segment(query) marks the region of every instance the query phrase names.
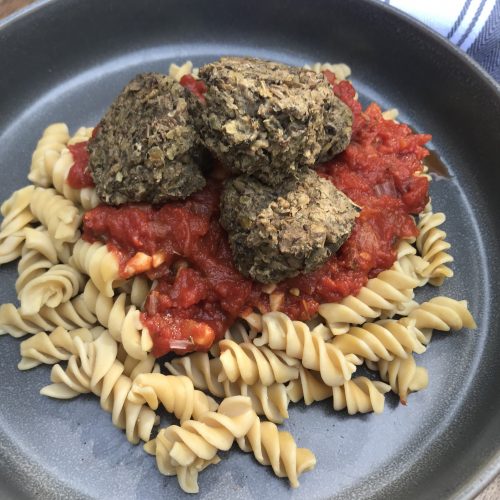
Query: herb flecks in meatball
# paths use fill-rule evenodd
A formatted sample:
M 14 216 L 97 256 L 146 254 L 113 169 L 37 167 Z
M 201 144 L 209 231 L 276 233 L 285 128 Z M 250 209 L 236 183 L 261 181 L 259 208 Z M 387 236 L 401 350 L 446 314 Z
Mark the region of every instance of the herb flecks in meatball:
M 347 148 L 351 136 L 352 114 L 349 108 L 335 96 L 325 77 L 312 71 L 279 63 L 251 58 L 223 57 L 218 61 L 201 67 L 199 74 L 206 84 L 207 90 L 202 101 L 195 95 L 189 95 L 188 101 L 194 122 L 204 144 L 221 161 L 235 172 L 253 175 L 265 183 L 276 186 L 292 175 L 314 165 L 318 160 L 325 161 Z
M 99 124 L 95 135 L 89 142 L 89 164 L 99 198 L 104 202 L 115 205 L 131 202 L 161 203 L 173 199 L 185 198 L 205 185 L 205 180 L 199 167 L 202 155 L 201 145 L 187 110 L 186 90 L 171 77 L 153 73 L 145 73 L 137 76 L 126 86 L 110 107 Z
M 329 181 L 319 177 L 314 171 L 308 171 L 297 178 L 292 178 L 275 188 L 265 185 L 255 178 L 247 176 L 238 176 L 227 181 L 221 200 L 221 223 L 227 232 L 235 263 L 242 274 L 263 283 L 274 283 L 301 273 L 311 272 L 322 264 L 339 249 L 351 233 L 359 209 Z

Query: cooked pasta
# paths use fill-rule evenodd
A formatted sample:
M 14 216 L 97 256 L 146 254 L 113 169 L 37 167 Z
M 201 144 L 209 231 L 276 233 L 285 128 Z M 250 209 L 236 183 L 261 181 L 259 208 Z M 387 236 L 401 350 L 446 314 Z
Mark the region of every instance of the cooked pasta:
M 69 399 L 84 393 L 92 392 L 100 397 L 101 407 L 112 414 L 113 425 L 125 430 L 128 440 L 135 445 L 139 440 L 148 441 L 157 417 L 153 411 L 143 404 L 138 404 L 128 401 L 127 397 L 133 382 L 128 376 L 124 375 L 124 365 L 117 359 L 118 347 L 116 343 L 109 333 L 105 331 L 94 341 L 90 343 L 83 343 L 78 337 L 74 340 L 79 354 L 70 356 L 66 370 L 57 364 L 53 366 L 51 374 L 52 385 L 46 386 L 40 391 L 42 395 L 60 399 Z
M 197 477 L 194 472 L 203 468 L 215 459 L 219 450 L 230 450 L 234 440 L 245 436 L 258 418 L 252 408 L 250 399 L 242 396 L 236 396 L 223 400 L 216 412 L 208 412 L 198 420 L 188 420 L 180 426 L 174 425 L 160 430 L 153 443 L 147 443 L 145 450 L 155 454 L 158 468 L 162 474 L 178 476 L 181 487 L 186 485 L 180 478 L 186 476 Z M 193 486 L 192 491 L 197 489 L 197 485 Z
M 365 323 L 362 327 L 352 326 L 346 334 L 337 336 L 332 340 L 332 344 L 338 348 L 345 354 L 352 353 L 372 361 L 377 361 L 382 359 L 391 361 L 395 357 L 400 357 L 405 358 L 408 352 L 415 352 L 419 354 L 423 353 L 427 347 L 418 339 L 418 332 L 414 321 L 404 322 L 393 320 L 381 320 L 373 323 Z
M 313 372 L 301 367 L 299 379 L 290 382 L 287 387 L 287 392 L 291 400 L 295 403 L 304 398 L 305 405 L 309 405 L 316 401 L 321 401 L 332 396 L 333 408 L 337 411 L 347 409 L 348 414 L 353 415 L 357 413 L 365 413 L 369 412 L 382 413 L 385 401 L 384 394 L 391 390 L 391 386 L 379 381 L 372 381 L 366 377 L 361 376 L 353 378 L 342 385 L 334 388 L 327 386 Z
M 230 340 L 221 340 L 219 346 L 221 351 L 220 358 L 222 366 L 222 372 L 219 376 L 219 381 L 223 381 L 226 377 L 229 381 L 234 382 L 240 379 L 246 384 L 251 385 L 259 382 L 267 386 L 276 383 L 283 383 L 298 377 L 298 361 L 288 356 L 284 352 L 274 351 L 264 346 L 259 347 L 249 343 L 238 344 Z
M 452 256 L 447 253 L 451 245 L 445 240 L 446 234 L 439 226 L 445 222 L 446 216 L 442 213 L 427 212 L 420 216 L 418 225 L 419 233 L 416 242 L 417 248 L 424 261 L 428 263 L 427 267 L 420 274 L 426 278 L 431 285 L 439 286 L 443 283 L 445 279 L 453 276 L 453 271 L 446 265 L 454 260 Z
M 370 368 L 378 370 L 382 380 L 390 384 L 392 391 L 399 395 L 402 403 L 406 405 L 408 393 L 425 389 L 428 385 L 428 372 L 426 368 L 416 365 L 415 359 L 411 353 L 407 353 L 406 359 L 397 357 L 390 361 L 381 360 L 376 364 L 367 363 Z
M 420 282 L 400 270 L 391 269 L 382 272 L 375 278 L 370 279 L 356 296 L 349 296 L 337 303 L 320 304 L 318 312 L 326 321 L 334 336 L 348 332 L 350 324 L 362 325 L 365 321 L 378 318 L 382 312 L 391 313 L 403 308 L 414 295 L 413 290 Z
M 79 293 L 83 288 L 85 280 L 82 274 L 73 267 L 65 264 L 58 264 L 51 267 L 42 274 L 32 279 L 23 286 L 18 296 L 23 313 L 29 315 L 38 313 L 43 306 L 55 308 L 62 303 L 68 301 Z
M 52 172 L 55 164 L 59 158 L 69 139 L 69 133 L 67 125 L 63 123 L 54 123 L 45 129 L 42 136 L 38 142 L 35 150 L 32 156 L 32 160 L 28 179 L 34 184 L 45 188 L 52 186 Z
M 182 376 L 169 376 L 158 373 L 144 373 L 139 375 L 134 379 L 132 387 L 128 395 L 128 400 L 133 403 L 140 404 L 147 403 L 151 409 L 157 410 L 160 404 L 170 413 L 172 413 L 179 419 L 181 423 L 191 419 L 198 419 L 208 412 L 217 410 L 218 405 L 215 400 L 200 391 L 195 389 L 192 382 L 188 377 Z
M 79 338 L 84 342 L 92 342 L 105 330 L 101 327 L 96 327 L 90 330 L 86 328 L 81 328 L 69 331 L 59 326 L 51 333 L 40 332 L 20 343 L 20 349 L 21 359 L 18 365 L 19 370 L 26 370 L 31 369 L 41 364 L 51 365 L 63 361 L 67 360 L 73 355 L 78 354 L 75 344 L 75 339 Z
M 30 203 L 30 208 L 35 218 L 41 222 L 47 229 L 52 239 L 57 243 L 73 243 L 79 238 L 80 234 L 79 228 L 81 221 L 82 215 L 79 209 L 69 200 L 58 194 L 54 189 L 37 187 L 33 192 Z
M 27 186 L 16 191 L 5 201 L 1 204 L 0 211 L 4 219 L 0 226 L 0 265 L 14 260 L 20 256 L 25 238 L 25 234 L 24 230 L 35 218 L 30 209 L 31 200 L 34 190 L 34 186 Z
M 263 324 L 262 336 L 254 340 L 255 345 L 263 345 L 267 344 L 273 349 L 284 350 L 289 357 L 301 360 L 303 366 L 310 369 L 319 371 L 322 379 L 327 385 L 334 386 L 342 385 L 346 380 L 350 380 L 352 374 L 356 369 L 357 365 L 361 364 L 361 360 L 353 354 L 344 355 L 334 344 L 325 342 L 323 333 L 324 325 L 320 325 L 312 331 L 305 323 L 291 320 L 288 316 L 280 312 L 266 313 L 262 318 Z
M 246 452 L 252 452 L 259 463 L 266 466 L 271 466 L 275 475 L 282 478 L 287 477 L 292 487 L 297 488 L 299 484 L 298 478 L 302 473 L 313 469 L 316 464 L 316 457 L 311 451 L 305 448 L 297 448 L 295 441 L 290 433 L 278 430 L 277 426 L 270 422 L 262 422 L 256 417 L 250 430 L 243 436 L 237 438 L 237 442 L 240 448 Z
M 0 307 L 0 335 L 7 333 L 14 337 L 21 337 L 27 334 L 35 334 L 39 332 L 49 332 L 58 327 L 62 327 L 68 330 L 80 328 L 89 328 L 93 326 L 96 320 L 95 316 L 90 312 L 84 302 L 83 295 L 78 295 L 77 297 L 54 308 L 43 306 L 38 313 L 31 315 L 23 314 L 20 308 L 16 308 L 15 304 L 2 304 Z
M 92 244 L 80 239 L 75 243 L 70 263 L 72 265 L 81 272 L 87 274 L 91 279 L 93 283 L 102 294 L 107 297 L 113 297 L 114 293 L 113 287 L 119 279 L 119 265 L 118 258 L 103 244 L 97 242 Z
M 30 282 L 46 272 L 49 269 L 53 266 L 53 262 L 45 257 L 43 254 L 36 250 L 31 250 L 25 246 L 22 252 L 21 258 L 18 263 L 18 275 L 15 286 L 18 296 L 22 291 Z

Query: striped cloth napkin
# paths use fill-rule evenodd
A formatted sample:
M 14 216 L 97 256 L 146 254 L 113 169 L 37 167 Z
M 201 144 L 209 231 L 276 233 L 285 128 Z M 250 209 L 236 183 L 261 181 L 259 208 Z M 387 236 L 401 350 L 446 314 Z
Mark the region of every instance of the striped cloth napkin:
M 416 18 L 436 31 L 456 45 L 479 63 L 496 81 L 500 83 L 500 0 L 381 0 L 385 3 L 397 8 Z

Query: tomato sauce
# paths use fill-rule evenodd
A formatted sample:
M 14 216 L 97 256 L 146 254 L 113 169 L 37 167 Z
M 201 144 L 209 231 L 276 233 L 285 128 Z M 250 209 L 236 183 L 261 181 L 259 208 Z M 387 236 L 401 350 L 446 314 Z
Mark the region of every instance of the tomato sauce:
M 77 189 L 81 189 L 94 186 L 93 178 L 89 169 L 88 166 L 89 155 L 87 149 L 88 141 L 83 141 L 67 147 L 72 155 L 74 160 L 73 164 L 69 171 L 66 181 L 70 187 Z
M 271 309 L 268 287 L 243 277 L 234 266 L 226 234 L 219 223 L 219 199 L 222 186 L 220 175 L 208 179 L 206 188 L 183 201 L 169 203 L 159 207 L 143 204 L 137 204 L 114 207 L 102 205 L 86 213 L 84 217 L 84 238 L 89 241 L 104 241 L 119 257 L 122 277 L 128 277 L 143 271 L 158 284 L 149 294 L 141 318 L 150 331 L 154 345 L 153 354 L 158 357 L 170 351 L 178 353 L 208 349 L 213 341 L 222 337 L 226 329 L 237 317 L 256 310 L 263 313 Z M 357 293 L 367 280 L 394 264 L 396 243 L 400 238 L 418 235 L 412 214 L 419 213 L 428 201 L 428 180 L 418 174 L 422 169 L 422 160 L 428 153 L 424 146 L 431 136 L 414 134 L 408 126 L 384 120 L 380 108 L 375 104 L 370 104 L 364 112 L 354 97 L 356 93 L 348 81 L 336 82 L 333 75 L 325 72 L 336 94 L 351 107 L 354 116 L 352 141 L 346 151 L 317 168 L 319 174 L 330 180 L 362 208 L 352 234 L 339 251 L 317 270 L 279 283 L 272 293 L 282 311 L 294 319 L 307 320 L 313 316 L 321 303 L 341 300 L 345 296 Z

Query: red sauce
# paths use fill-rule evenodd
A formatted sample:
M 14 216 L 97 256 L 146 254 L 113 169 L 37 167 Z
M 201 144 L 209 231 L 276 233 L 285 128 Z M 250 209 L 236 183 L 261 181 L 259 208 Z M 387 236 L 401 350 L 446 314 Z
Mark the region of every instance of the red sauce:
M 116 208 L 102 205 L 84 215 L 84 238 L 90 241 L 104 241 L 120 256 L 122 276 L 127 277 L 139 270 L 158 280 L 158 286 L 148 296 L 141 320 L 149 329 L 153 339 L 155 357 L 173 350 L 178 353 L 208 349 L 215 338 L 220 338 L 237 316 L 255 310 L 266 312 L 270 310 L 270 300 L 262 285 L 245 278 L 234 267 L 226 234 L 218 222 L 221 175 L 208 180 L 207 187 L 184 201 L 166 204 L 160 207 L 148 205 L 129 205 Z M 422 169 L 421 160 L 428 154 L 424 146 L 431 136 L 414 134 L 407 125 L 384 120 L 379 107 L 372 103 L 364 112 L 354 97 L 354 90 L 348 82 L 335 82 L 332 74 L 327 74 L 336 94 L 352 108 L 354 117 L 352 142 L 345 152 L 318 167 L 318 173 L 330 180 L 362 208 L 353 233 L 341 249 L 316 271 L 280 283 L 274 292 L 283 298 L 280 309 L 295 319 L 307 319 L 314 315 L 320 303 L 337 301 L 348 295 L 357 293 L 369 278 L 390 267 L 395 259 L 395 245 L 400 238 L 417 235 L 417 230 L 411 214 L 421 212 L 428 200 L 428 183 L 427 178 L 413 175 Z M 149 256 L 145 268 L 134 268 L 137 251 Z
M 73 145 L 67 146 L 72 155 L 74 160 L 73 164 L 69 171 L 66 181 L 70 187 L 77 189 L 81 189 L 94 186 L 94 182 L 89 169 L 88 166 L 89 155 L 87 149 L 87 140 Z
M 185 75 L 181 78 L 179 83 L 192 93 L 198 97 L 201 102 L 205 102 L 205 98 L 204 94 L 207 92 L 207 88 L 205 82 L 201 80 L 195 78 L 191 74 Z

